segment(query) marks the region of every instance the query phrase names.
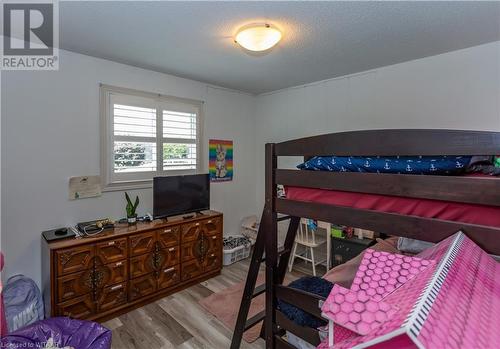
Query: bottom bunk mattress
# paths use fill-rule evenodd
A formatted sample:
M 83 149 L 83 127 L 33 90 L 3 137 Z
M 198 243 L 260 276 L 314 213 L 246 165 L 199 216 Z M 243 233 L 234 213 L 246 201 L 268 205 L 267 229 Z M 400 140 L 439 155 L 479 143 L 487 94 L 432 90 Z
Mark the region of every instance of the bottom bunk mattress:
M 500 227 L 500 207 L 444 201 L 401 197 L 332 190 L 319 189 L 300 187 L 286 187 L 285 191 L 287 199 L 300 201 L 315 202 L 325 204 L 390 213 L 452 221 L 495 227 Z

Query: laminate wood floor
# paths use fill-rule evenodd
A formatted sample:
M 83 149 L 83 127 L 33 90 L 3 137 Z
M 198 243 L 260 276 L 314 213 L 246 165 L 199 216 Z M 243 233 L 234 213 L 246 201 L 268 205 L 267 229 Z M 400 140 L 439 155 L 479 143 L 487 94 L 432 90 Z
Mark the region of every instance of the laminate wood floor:
M 223 268 L 220 275 L 211 279 L 137 309 L 106 322 L 103 325 L 112 330 L 112 349 L 168 349 L 172 348 L 187 349 L 220 349 L 229 348 L 233 331 L 227 328 L 216 318 L 205 310 L 198 304 L 199 300 L 246 279 L 250 258 Z M 242 341 L 241 349 L 250 349 L 265 348 L 265 342 L 261 338 L 250 344 Z M 306 266 L 299 262 L 294 267 L 293 276 L 298 277 L 302 276 L 310 270 L 310 265 Z

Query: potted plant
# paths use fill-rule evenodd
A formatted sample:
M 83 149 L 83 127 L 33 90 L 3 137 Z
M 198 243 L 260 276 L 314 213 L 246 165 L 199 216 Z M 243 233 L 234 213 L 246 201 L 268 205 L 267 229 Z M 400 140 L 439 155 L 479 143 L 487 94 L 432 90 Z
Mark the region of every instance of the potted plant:
M 130 225 L 136 224 L 137 220 L 137 215 L 136 210 L 139 204 L 139 199 L 137 195 L 135 201 L 133 204 L 127 192 L 125 192 L 125 195 L 127 202 L 126 210 L 127 214 L 127 220 Z

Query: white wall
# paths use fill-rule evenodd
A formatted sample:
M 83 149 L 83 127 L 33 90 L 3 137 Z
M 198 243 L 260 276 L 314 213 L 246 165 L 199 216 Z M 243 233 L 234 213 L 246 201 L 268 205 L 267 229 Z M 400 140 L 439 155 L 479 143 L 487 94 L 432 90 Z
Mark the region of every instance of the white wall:
M 263 203 L 264 174 L 264 144 L 318 134 L 351 130 L 385 128 L 443 128 L 489 130 L 500 130 L 500 41 L 472 48 L 382 68 L 356 75 L 320 82 L 254 97 L 237 92 L 214 88 L 201 83 L 63 51 L 58 72 L 2 72 L 1 97 L 2 129 L 2 248 L 6 255 L 6 276 L 20 272 L 40 281 L 40 231 L 102 216 L 123 217 L 123 192 L 104 193 L 102 197 L 72 201 L 67 200 L 67 181 L 70 176 L 99 174 L 99 132 L 98 83 L 103 83 L 205 101 L 205 138 L 227 138 L 235 141 L 235 177 L 233 182 L 212 184 L 212 208 L 225 212 L 225 233 L 236 231 L 240 217 L 260 211 Z M 141 199 L 140 214 L 151 209 L 151 190 L 137 191 Z
M 264 146 L 266 142 L 278 142 L 290 139 L 328 133 L 352 130 L 392 128 L 440 128 L 500 131 L 500 41 L 471 48 L 385 67 L 360 74 L 306 85 L 258 96 L 256 116 L 257 124 L 257 204 L 259 209 L 263 206 L 264 170 Z M 296 162 L 285 161 L 282 166 L 287 167 Z
M 124 203 L 123 192 L 107 192 L 100 197 L 72 201 L 68 201 L 68 177 L 73 176 L 99 174 L 99 83 L 188 98 L 204 100 L 205 124 L 204 130 L 205 144 L 211 138 L 234 139 L 234 156 L 235 176 L 232 182 L 211 184 L 211 208 L 224 212 L 225 233 L 237 231 L 239 221 L 243 216 L 255 213 L 255 180 L 253 173 L 255 166 L 255 126 L 254 117 L 255 97 L 237 92 L 210 87 L 205 84 L 82 55 L 61 51 L 59 71 L 43 72 L 26 72 L 18 71 L 2 72 L 2 175 L 2 248 L 6 258 L 5 276 L 22 273 L 40 282 L 40 231 L 62 226 L 73 225 L 77 222 L 107 216 L 119 218 L 124 216 Z M 140 198 L 139 215 L 152 210 L 152 190 L 136 190 Z

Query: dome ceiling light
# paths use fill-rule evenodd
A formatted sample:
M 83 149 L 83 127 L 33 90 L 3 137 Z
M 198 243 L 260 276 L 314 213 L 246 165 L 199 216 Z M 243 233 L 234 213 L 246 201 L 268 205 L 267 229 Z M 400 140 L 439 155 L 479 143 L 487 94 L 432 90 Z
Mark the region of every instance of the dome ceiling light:
M 259 24 L 251 24 L 240 28 L 235 37 L 234 41 L 247 50 L 257 52 L 265 51 L 276 45 L 282 39 L 282 34 L 275 26 L 265 23 L 261 23 Z

